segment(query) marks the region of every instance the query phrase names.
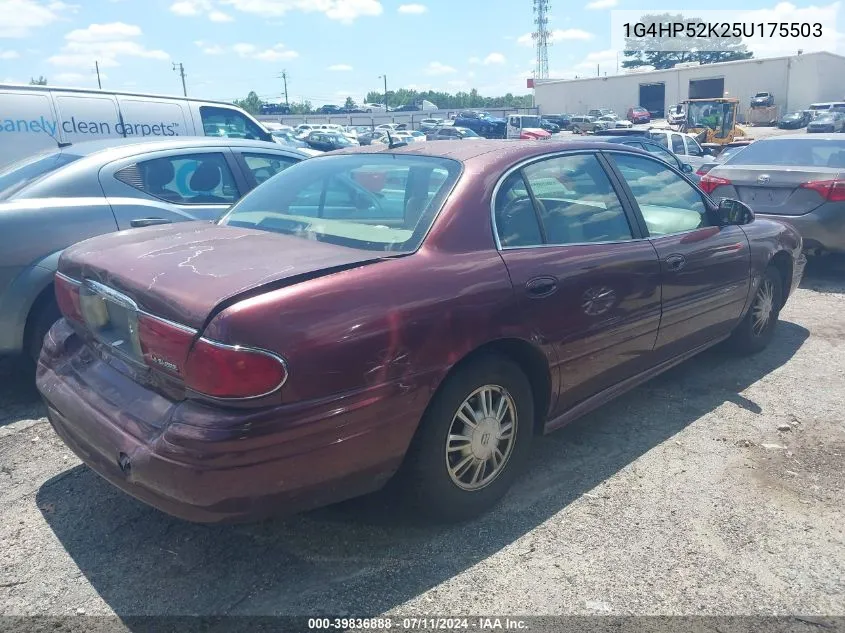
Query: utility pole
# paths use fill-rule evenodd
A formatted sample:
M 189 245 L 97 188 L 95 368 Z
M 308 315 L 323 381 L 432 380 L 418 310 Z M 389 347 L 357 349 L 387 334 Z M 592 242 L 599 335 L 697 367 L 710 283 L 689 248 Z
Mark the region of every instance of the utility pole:
M 387 86 L 387 78 L 386 74 L 378 77 L 384 79 L 384 100 L 385 112 L 387 112 L 388 107 Z
M 173 63 L 173 69 L 174 71 L 178 70 L 180 74 L 183 87 L 183 93 L 186 98 L 187 96 L 186 81 L 185 83 L 186 76 L 183 65 L 182 63 Z
M 283 70 L 281 74 L 281 78 L 283 79 L 284 84 L 285 104 L 289 107 L 288 95 L 287 82 L 286 70 Z
M 102 86 L 101 81 L 98 64 L 98 61 L 95 61 L 95 71 L 97 76 L 98 86 L 99 89 L 102 90 Z

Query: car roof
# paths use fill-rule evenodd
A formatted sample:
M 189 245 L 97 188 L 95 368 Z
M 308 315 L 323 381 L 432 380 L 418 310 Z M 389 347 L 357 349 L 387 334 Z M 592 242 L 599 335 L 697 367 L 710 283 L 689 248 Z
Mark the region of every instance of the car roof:
M 392 148 L 385 145 L 379 146 L 362 146 L 347 148 L 332 152 L 332 155 L 363 153 L 374 153 L 439 157 L 456 160 L 466 164 L 483 164 L 491 163 L 502 165 L 566 150 L 601 149 L 619 149 L 616 144 L 592 141 L 593 140 L 574 141 L 503 139 L 472 139 L 459 142 L 444 142 L 418 143 Z M 641 150 L 626 147 L 625 151 L 645 153 Z M 494 157 L 490 157 L 490 153 L 495 153 Z
M 795 140 L 806 140 L 810 141 L 817 140 L 836 140 L 845 141 L 845 137 L 840 133 L 817 133 L 812 135 L 802 134 L 795 134 L 771 136 L 759 139 L 754 142 L 758 142 L 763 140 L 770 141 Z
M 226 137 L 197 137 L 179 136 L 168 138 L 147 138 L 142 140 L 135 138 L 112 138 L 73 144 L 64 146 L 60 149 L 67 154 L 85 157 L 102 152 L 109 152 L 113 154 L 112 158 L 118 158 L 148 151 L 158 151 L 172 149 L 183 149 L 207 147 L 235 147 L 262 148 L 267 149 L 269 145 L 279 148 L 284 146 L 268 141 L 262 141 L 230 138 Z

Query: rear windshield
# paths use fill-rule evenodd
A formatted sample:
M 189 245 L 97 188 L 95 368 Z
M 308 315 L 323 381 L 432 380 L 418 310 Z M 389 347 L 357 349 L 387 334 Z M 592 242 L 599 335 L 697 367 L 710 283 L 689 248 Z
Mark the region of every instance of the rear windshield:
M 62 152 L 51 152 L 46 154 L 39 154 L 13 163 L 6 168 L 0 171 L 0 200 L 8 200 L 27 186 L 54 171 L 82 157 Z
M 323 157 L 304 161 L 281 172 L 248 194 L 220 220 L 220 224 L 269 231 L 370 251 L 411 252 L 419 247 L 461 171 L 460 163 L 449 159 L 423 156 L 387 154 L 356 154 Z
M 725 165 L 762 165 L 822 167 L 845 168 L 845 139 L 809 139 L 758 140 L 749 145 L 742 151 L 737 153 L 726 161 Z

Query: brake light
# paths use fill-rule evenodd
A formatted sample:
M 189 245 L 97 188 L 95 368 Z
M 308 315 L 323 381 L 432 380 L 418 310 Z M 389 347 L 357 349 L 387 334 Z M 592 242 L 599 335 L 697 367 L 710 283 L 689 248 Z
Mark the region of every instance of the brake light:
M 68 319 L 80 323 L 84 323 L 80 302 L 80 284 L 60 273 L 56 273 L 54 279 L 54 286 L 55 294 L 58 306 L 63 316 Z
M 705 174 L 700 180 L 699 185 L 702 190 L 709 194 L 713 192 L 719 186 L 732 184 L 730 180 L 725 178 Z
M 194 344 L 187 358 L 184 374 L 185 384 L 191 389 L 202 394 L 217 398 L 236 399 L 257 397 L 270 394 L 283 385 L 287 378 L 287 370 L 284 362 L 280 357 L 265 351 L 244 347 L 227 345 L 201 338 Z
M 186 360 L 192 343 L 196 335 L 194 330 L 141 313 L 138 317 L 138 335 L 140 346 L 144 361 L 148 366 L 158 369 L 175 376 L 182 376 L 185 369 Z
M 832 202 L 840 202 L 845 201 L 845 180 L 833 179 L 832 180 L 812 181 L 801 184 L 799 187 L 813 190 L 820 194 L 826 200 Z

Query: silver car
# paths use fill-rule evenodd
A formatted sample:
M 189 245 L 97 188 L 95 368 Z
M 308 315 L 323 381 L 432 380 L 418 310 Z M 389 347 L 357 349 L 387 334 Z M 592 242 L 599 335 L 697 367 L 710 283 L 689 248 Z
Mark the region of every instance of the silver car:
M 752 208 L 756 214 L 784 221 L 794 226 L 802 234 L 805 250 L 845 253 L 845 137 L 834 134 L 772 136 L 756 140 L 722 164 L 714 167 L 700 180 L 700 187 L 715 197 L 726 197 L 740 200 Z
M 71 244 L 103 233 L 172 222 L 196 220 L 213 221 L 244 194 L 282 170 L 310 156 L 306 152 L 272 143 L 222 138 L 182 137 L 156 140 L 109 139 L 64 147 L 19 161 L 0 171 L 0 355 L 26 354 L 36 358 L 45 334 L 59 314 L 51 286 L 60 253 Z

